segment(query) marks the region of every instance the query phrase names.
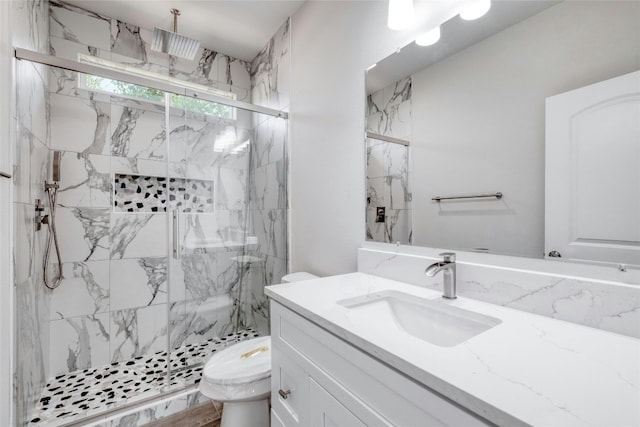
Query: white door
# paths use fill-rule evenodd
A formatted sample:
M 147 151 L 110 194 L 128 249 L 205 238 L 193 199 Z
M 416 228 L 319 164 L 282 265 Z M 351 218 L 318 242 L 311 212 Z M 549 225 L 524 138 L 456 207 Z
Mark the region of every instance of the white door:
M 638 71 L 558 95 L 546 99 L 545 188 L 545 254 L 556 251 L 564 258 L 609 263 L 640 264 L 640 71 Z
M 310 425 L 313 427 L 365 427 L 365 424 L 360 421 L 357 417 L 346 408 L 342 404 L 312 379 L 310 379 Z

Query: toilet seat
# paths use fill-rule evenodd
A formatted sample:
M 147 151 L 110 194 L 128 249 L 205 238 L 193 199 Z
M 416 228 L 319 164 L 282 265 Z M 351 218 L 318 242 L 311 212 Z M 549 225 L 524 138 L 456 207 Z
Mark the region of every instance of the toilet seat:
M 203 376 L 209 383 L 224 385 L 230 385 L 241 384 L 260 380 L 270 376 L 271 364 L 271 336 L 256 338 L 238 343 L 228 347 L 214 354 L 205 365 L 203 372 Z
M 271 336 L 266 336 L 253 339 L 234 344 L 214 354 L 205 365 L 199 387 L 200 393 L 213 400 L 226 402 L 233 401 L 239 402 L 246 401 L 254 401 L 268 398 L 270 393 L 271 373 Z

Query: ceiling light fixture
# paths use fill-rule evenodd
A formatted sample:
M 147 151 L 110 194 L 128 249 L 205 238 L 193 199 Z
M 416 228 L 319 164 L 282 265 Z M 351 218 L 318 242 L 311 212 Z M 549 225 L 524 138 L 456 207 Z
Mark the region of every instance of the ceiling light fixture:
M 412 23 L 414 16 L 413 0 L 389 0 L 388 19 L 388 27 L 392 30 L 396 31 L 405 29 Z
M 477 0 L 467 4 L 461 12 L 460 17 L 464 20 L 474 20 L 479 18 L 486 14 L 489 10 L 491 6 L 491 0 Z
M 416 44 L 420 46 L 430 46 L 438 42 L 441 35 L 440 26 L 437 27 L 418 37 L 415 41 Z

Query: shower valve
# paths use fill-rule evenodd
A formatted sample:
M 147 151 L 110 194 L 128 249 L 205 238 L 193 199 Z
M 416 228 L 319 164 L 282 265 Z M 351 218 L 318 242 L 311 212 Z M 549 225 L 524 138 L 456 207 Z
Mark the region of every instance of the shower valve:
M 40 199 L 35 199 L 35 223 L 36 231 L 40 231 L 43 223 L 47 223 L 48 219 L 48 215 L 42 215 L 42 213 L 45 209 L 44 205 Z

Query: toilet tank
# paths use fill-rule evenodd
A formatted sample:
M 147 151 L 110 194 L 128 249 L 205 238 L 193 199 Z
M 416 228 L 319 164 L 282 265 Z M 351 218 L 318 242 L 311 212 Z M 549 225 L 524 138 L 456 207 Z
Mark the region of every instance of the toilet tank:
M 281 282 L 282 283 L 291 283 L 300 281 L 316 279 L 320 277 L 306 272 L 297 272 L 295 273 L 288 274 L 282 277 Z

